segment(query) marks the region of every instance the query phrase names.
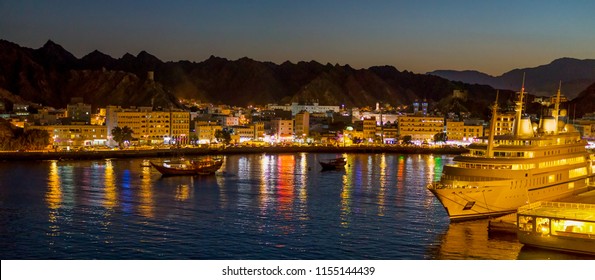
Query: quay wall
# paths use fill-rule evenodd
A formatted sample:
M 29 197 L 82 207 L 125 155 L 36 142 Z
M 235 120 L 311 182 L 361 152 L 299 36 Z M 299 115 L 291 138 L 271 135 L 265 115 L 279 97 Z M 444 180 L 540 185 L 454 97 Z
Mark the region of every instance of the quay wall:
M 99 151 L 66 151 L 60 152 L 46 151 L 4 152 L 0 152 L 0 161 L 23 160 L 62 160 L 67 159 L 71 160 L 81 159 L 79 160 L 114 158 L 135 158 L 158 157 L 192 156 L 213 155 L 247 154 L 262 153 L 298 153 L 302 152 L 313 153 L 386 153 L 409 154 L 451 154 L 455 155 L 468 152 L 466 148 L 448 147 L 422 147 L 400 146 L 362 146 L 340 147 L 331 147 L 293 146 L 291 147 L 238 147 L 216 148 L 192 148 L 170 149 L 131 149 Z

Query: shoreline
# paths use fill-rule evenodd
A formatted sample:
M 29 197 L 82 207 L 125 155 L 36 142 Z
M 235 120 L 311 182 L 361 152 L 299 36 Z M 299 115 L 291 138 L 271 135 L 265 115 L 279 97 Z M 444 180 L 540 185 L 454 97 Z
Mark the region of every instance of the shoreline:
M 44 151 L 22 152 L 0 152 L 0 161 L 15 160 L 82 160 L 116 158 L 132 158 L 155 157 L 173 157 L 182 155 L 187 156 L 226 155 L 264 153 L 299 153 L 303 152 L 312 153 L 385 153 L 408 154 L 450 154 L 457 155 L 469 151 L 465 148 L 445 147 L 422 147 L 400 146 L 362 146 L 340 147 L 322 147 L 301 146 L 297 147 L 238 147 L 216 148 L 192 148 L 170 149 L 153 149 L 149 150 L 139 149 L 138 150 L 132 149 L 109 151 L 78 151 L 62 152 Z

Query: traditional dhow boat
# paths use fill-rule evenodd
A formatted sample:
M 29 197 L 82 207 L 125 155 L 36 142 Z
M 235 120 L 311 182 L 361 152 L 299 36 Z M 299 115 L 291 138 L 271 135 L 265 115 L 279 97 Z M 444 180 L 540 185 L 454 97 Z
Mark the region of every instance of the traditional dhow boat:
M 323 161 L 319 161 L 322 167 L 322 170 L 336 170 L 344 168 L 347 162 L 346 159 L 347 158 L 341 157 L 337 158 Z
M 469 153 L 457 156 L 453 159 L 454 164 L 444 166 L 440 180 L 429 184 L 428 188 L 442 204 L 451 220 L 457 220 L 493 217 L 515 212 L 520 207 L 532 202 L 552 200 L 588 191 L 589 178 L 593 176 L 593 166 L 589 154 L 586 149 L 587 142 L 581 139 L 580 133 L 571 126 L 559 120 L 559 110 L 560 90 L 558 90 L 555 106 L 551 117 L 542 119 L 540 125 L 533 125 L 528 118 L 522 118 L 524 87 L 524 79 L 517 103 L 512 135 L 495 135 L 495 124 L 498 113 L 497 98 L 492 110 L 492 118 L 487 143 L 476 143 L 468 146 Z
M 151 165 L 156 169 L 164 176 L 189 175 L 208 175 L 215 174 L 221 167 L 223 163 L 223 159 L 217 158 L 215 159 L 209 158 L 205 159 L 197 160 L 185 160 L 177 162 L 165 162 L 158 164 L 151 162 Z

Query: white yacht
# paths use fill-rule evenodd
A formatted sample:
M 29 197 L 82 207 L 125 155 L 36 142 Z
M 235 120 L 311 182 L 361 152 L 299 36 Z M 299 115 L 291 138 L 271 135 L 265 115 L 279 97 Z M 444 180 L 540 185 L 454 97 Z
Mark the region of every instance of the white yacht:
M 495 135 L 495 121 L 498 113 L 497 100 L 492 109 L 492 119 L 490 125 L 490 133 L 486 143 L 469 144 L 469 153 L 456 156 L 453 164 L 444 166 L 441 179 L 428 185 L 428 189 L 435 195 L 442 204 L 452 221 L 490 217 L 516 212 L 518 208 L 532 202 L 552 200 L 588 191 L 589 179 L 593 176 L 593 160 L 586 148 L 587 142 L 581 139 L 580 133 L 572 126 L 559 120 L 560 88 L 558 91 L 554 110 L 551 117 L 543 118 L 539 125 L 531 123 L 529 118 L 522 118 L 524 91 L 524 82 L 516 104 L 513 131 L 511 135 Z

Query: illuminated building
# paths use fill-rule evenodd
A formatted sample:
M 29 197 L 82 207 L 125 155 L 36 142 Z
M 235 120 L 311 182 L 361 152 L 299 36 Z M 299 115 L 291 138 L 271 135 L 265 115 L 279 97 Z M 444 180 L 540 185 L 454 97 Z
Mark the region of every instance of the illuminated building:
M 479 137 L 483 136 L 483 125 L 467 125 L 462 121 L 457 121 L 447 120 L 446 124 L 446 128 L 447 138 L 449 140 L 470 141 L 475 138 L 479 138 Z
M 291 104 L 284 105 L 268 104 L 267 107 L 268 110 L 278 110 L 291 111 L 293 117 L 301 111 L 305 111 L 309 113 L 325 113 L 331 111 L 336 113 L 340 112 L 340 106 L 321 106 L 318 102 L 314 102 L 311 104 L 298 104 L 296 101 Z
M 216 122 L 204 121 L 195 121 L 195 135 L 197 139 L 199 144 L 209 144 L 215 142 L 216 137 L 215 136 L 215 132 L 224 128 Z
M 513 133 L 513 124 L 514 126 L 515 113 L 510 112 L 506 113 L 499 113 L 495 121 L 495 135 L 505 135 Z M 489 133 L 489 131 L 485 133 Z
M 61 149 L 68 150 L 83 147 L 103 146 L 107 144 L 107 129 L 105 126 L 87 125 L 47 125 L 43 126 L 30 126 L 26 129 L 35 129 L 46 130 L 49 135 L 51 145 L 57 149 Z
M 402 137 L 407 136 L 411 136 L 412 141 L 433 141 L 434 137 L 437 133 L 442 133 L 444 129 L 444 117 L 438 117 L 418 115 L 404 115 L 398 117 L 399 135 Z
M 271 121 L 271 130 L 275 137 L 275 142 L 288 142 L 293 140 L 293 120 L 288 120 L 277 118 L 272 120 Z
M 370 117 L 372 118 L 367 118 L 363 120 L 363 128 L 362 135 L 365 140 L 370 141 L 374 141 L 376 135 L 376 131 L 377 123 L 375 117 Z
M 305 111 L 300 111 L 302 112 L 297 113 L 294 118 L 295 123 L 294 128 L 296 137 L 307 137 L 309 134 L 309 116 L 310 116 L 309 112 Z
M 249 125 L 241 126 L 235 126 L 229 127 L 233 132 L 232 139 L 237 137 L 236 143 L 240 143 L 248 141 L 259 141 L 263 140 L 264 136 L 264 122 L 258 122 Z
M 106 109 L 106 124 L 108 131 L 109 138 L 112 138 L 111 133 L 112 129 L 116 127 L 122 128 L 126 126 L 132 129 L 133 133 L 133 138 L 139 139 L 139 144 L 185 144 L 189 143 L 190 125 L 190 113 L 186 111 L 173 109 L 161 110 L 154 110 L 150 107 L 133 107 L 128 109 L 124 109 L 118 106 L 108 106 Z

